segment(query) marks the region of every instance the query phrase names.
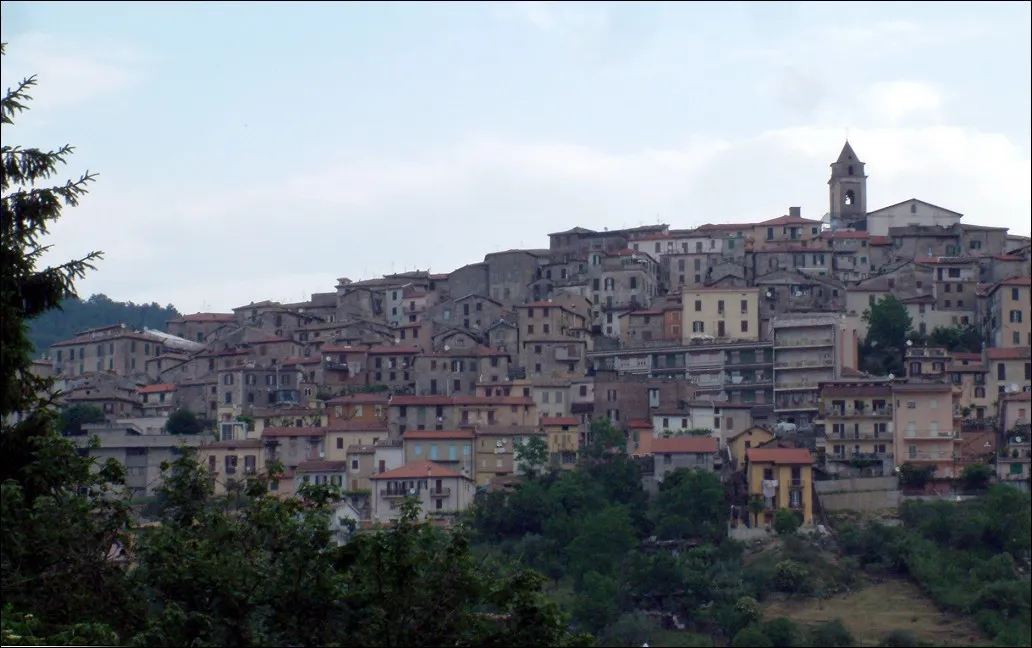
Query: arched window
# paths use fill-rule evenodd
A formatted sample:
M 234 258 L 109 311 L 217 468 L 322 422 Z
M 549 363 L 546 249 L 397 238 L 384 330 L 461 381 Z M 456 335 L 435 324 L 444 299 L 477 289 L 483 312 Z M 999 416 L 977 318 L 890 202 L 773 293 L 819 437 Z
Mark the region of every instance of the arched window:
M 844 204 L 847 206 L 851 206 L 855 205 L 855 194 L 853 190 L 847 190 L 844 197 Z

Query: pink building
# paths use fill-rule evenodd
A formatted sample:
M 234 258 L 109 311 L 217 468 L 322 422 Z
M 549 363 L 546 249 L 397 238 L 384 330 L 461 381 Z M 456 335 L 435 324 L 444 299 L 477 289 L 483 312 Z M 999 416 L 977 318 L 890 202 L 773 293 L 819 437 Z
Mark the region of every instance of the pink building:
M 959 389 L 955 391 L 952 385 L 945 383 L 925 383 L 921 384 L 897 384 L 892 387 L 895 404 L 893 416 L 895 464 L 900 465 L 908 463 L 920 466 L 934 465 L 936 478 L 953 478 L 955 470 L 955 441 L 960 420 L 959 403 Z

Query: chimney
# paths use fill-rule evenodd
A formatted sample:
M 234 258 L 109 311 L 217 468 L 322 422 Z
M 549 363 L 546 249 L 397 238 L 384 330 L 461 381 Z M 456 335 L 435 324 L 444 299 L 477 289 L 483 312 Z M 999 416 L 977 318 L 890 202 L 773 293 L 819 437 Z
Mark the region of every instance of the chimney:
M 789 207 L 789 216 L 795 218 L 801 218 L 801 207 L 795 206 L 797 207 Z

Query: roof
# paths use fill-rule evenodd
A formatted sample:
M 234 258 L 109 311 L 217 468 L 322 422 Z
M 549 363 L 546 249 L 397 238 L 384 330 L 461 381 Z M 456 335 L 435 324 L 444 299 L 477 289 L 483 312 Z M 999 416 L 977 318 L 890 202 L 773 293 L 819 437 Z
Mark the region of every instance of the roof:
M 325 436 L 327 428 L 297 427 L 268 427 L 263 429 L 262 434 L 262 438 L 300 437 Z
M 846 140 L 836 162 L 838 164 L 852 162 L 858 162 L 859 160 L 856 154 L 852 148 L 848 140 Z
M 362 393 L 339 396 L 326 401 L 326 405 L 361 404 L 386 404 L 389 399 L 389 393 L 385 391 L 384 392 Z
M 990 348 L 986 350 L 987 357 L 991 360 L 1005 360 L 1026 359 L 1032 356 L 1032 350 L 1028 347 L 1009 347 L 1005 348 Z
M 195 314 L 186 315 L 179 318 L 170 319 L 168 323 L 227 323 L 236 321 L 236 316 L 231 313 L 193 313 Z
M 869 384 L 843 385 L 845 384 L 829 384 L 824 386 L 821 390 L 821 397 L 891 397 L 892 387 L 889 383 L 875 385 Z
M 701 453 L 717 453 L 720 444 L 716 438 L 709 436 L 680 436 L 668 438 L 654 439 L 651 444 L 651 450 L 653 454 Z
M 1002 280 L 993 285 L 987 292 L 987 295 L 992 295 L 999 287 L 1032 287 L 1032 277 L 1026 277 L 1013 277 Z
M 307 358 L 301 357 L 289 358 L 283 360 L 282 365 L 286 366 L 291 365 L 303 365 L 318 364 L 322 362 L 321 357 L 309 357 Z
M 784 225 L 821 225 L 821 221 L 817 220 L 807 219 L 800 216 L 786 215 L 761 222 L 757 224 L 761 226 Z
M 374 431 L 386 431 L 387 427 L 386 423 L 381 421 L 342 420 L 335 420 L 330 423 L 329 428 L 324 428 L 329 432 Z
M 768 429 L 762 427 L 756 426 L 750 426 L 750 427 L 740 430 L 729 435 L 727 435 L 727 439 L 735 439 L 747 433 L 751 435 L 754 432 L 760 432 L 764 433 L 773 437 L 773 433 Z
M 225 449 L 248 448 L 253 449 L 262 447 L 262 443 L 260 439 L 245 439 L 241 440 L 227 440 L 204 444 L 200 447 L 202 451 L 206 449 Z
M 809 450 L 798 448 L 752 448 L 746 450 L 746 457 L 748 462 L 766 463 L 770 463 L 782 465 L 809 465 L 813 463 L 813 458 Z
M 543 417 L 541 420 L 541 426 L 579 426 L 580 421 L 575 417 Z
M 653 423 L 647 419 L 631 419 L 628 423 L 628 427 L 631 429 L 653 429 Z
M 428 460 L 422 460 L 409 463 L 399 468 L 375 475 L 370 477 L 371 480 L 404 479 L 441 478 L 469 478 Z
M 456 396 L 452 397 L 441 395 L 437 396 L 394 396 L 390 402 L 390 406 L 440 406 L 517 405 L 529 406 L 536 404 L 532 398 L 520 396 Z
M 296 473 L 331 472 L 342 472 L 346 471 L 347 461 L 317 461 L 313 460 L 301 462 L 296 469 Z
M 136 392 L 140 394 L 163 393 L 167 393 L 176 391 L 177 387 L 173 384 L 156 384 L 139 388 Z
M 413 430 L 407 431 L 402 435 L 402 439 L 406 441 L 411 440 L 436 440 L 459 439 L 474 439 L 474 432 L 470 429 L 464 430 Z
M 393 355 L 418 354 L 422 352 L 422 348 L 415 346 L 375 346 L 368 349 L 368 354 L 373 355 Z

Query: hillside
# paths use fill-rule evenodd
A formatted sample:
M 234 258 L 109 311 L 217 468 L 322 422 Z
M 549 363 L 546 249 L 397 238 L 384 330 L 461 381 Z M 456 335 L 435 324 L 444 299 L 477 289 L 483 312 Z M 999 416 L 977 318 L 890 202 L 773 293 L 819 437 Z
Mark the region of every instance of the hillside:
M 138 304 L 114 301 L 102 294 L 96 294 L 86 300 L 70 299 L 63 302 L 60 310 L 49 311 L 30 323 L 30 339 L 34 345 L 37 357 L 46 353 L 50 345 L 58 341 L 72 337 L 77 332 L 85 329 L 115 324 L 122 322 L 138 328 L 149 328 L 165 330 L 167 320 L 182 316 L 173 305 L 162 307 L 156 303 L 146 304 Z

